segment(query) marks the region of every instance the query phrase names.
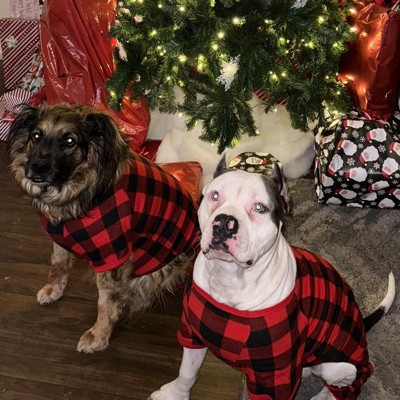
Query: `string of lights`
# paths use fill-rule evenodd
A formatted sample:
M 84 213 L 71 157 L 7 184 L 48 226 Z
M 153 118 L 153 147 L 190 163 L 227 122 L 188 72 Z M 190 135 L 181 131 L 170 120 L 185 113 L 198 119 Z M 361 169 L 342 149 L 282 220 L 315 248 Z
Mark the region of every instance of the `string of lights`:
M 345 20 L 351 9 L 351 2 L 310 0 L 306 1 L 280 0 L 125 0 L 118 2 L 116 23 L 111 29 L 111 36 L 116 39 L 116 71 L 106 84 L 110 106 L 118 110 L 125 95 L 131 100 L 146 96 L 151 108 L 158 108 L 163 112 L 180 112 L 186 119 L 188 129 L 192 129 L 196 123 L 201 122 L 203 127 L 202 139 L 216 144 L 221 153 L 226 146 L 233 146 L 244 133 L 251 136 L 257 134 L 249 101 L 257 90 L 264 92 L 263 105 L 265 112 L 273 111 L 278 103 L 284 102 L 291 118 L 293 127 L 304 131 L 308 130 L 310 123 L 324 118 L 327 110 L 340 111 L 349 109 L 349 100 L 345 84 L 337 79 L 340 56 L 346 49 L 346 42 L 354 38 L 355 33 Z M 177 86 L 184 92 L 183 103 L 177 104 L 175 93 Z

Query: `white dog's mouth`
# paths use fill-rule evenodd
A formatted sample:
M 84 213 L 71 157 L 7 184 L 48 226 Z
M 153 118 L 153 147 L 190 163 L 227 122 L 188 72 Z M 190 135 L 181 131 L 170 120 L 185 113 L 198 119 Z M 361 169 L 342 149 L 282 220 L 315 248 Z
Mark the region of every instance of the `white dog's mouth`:
M 249 268 L 254 264 L 254 260 L 247 260 L 243 261 L 236 258 L 233 253 L 230 252 L 228 246 L 221 244 L 216 245 L 210 245 L 208 248 L 202 249 L 202 251 L 206 258 L 210 260 L 216 259 L 227 262 L 233 263 L 243 268 Z

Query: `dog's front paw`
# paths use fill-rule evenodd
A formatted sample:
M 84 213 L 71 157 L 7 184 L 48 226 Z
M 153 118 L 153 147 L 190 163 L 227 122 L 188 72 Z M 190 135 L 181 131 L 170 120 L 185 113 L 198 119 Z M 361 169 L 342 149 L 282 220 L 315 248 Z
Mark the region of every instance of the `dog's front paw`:
M 57 285 L 46 284 L 44 287 L 37 292 L 37 300 L 39 304 L 44 305 L 49 304 L 59 299 L 63 296 L 64 291 L 64 287 L 59 287 L 61 286 Z
M 153 392 L 147 400 L 189 400 L 189 391 L 185 391 L 179 388 L 178 379 L 170 382 L 164 385 L 157 391 Z
M 311 400 L 335 400 L 335 396 L 331 393 L 327 387 L 324 387 L 318 394 L 310 399 Z
M 101 335 L 97 333 L 92 327 L 84 333 L 81 337 L 78 343 L 77 347 L 77 351 L 89 354 L 99 351 L 103 350 L 108 347 L 109 343 L 109 335 Z

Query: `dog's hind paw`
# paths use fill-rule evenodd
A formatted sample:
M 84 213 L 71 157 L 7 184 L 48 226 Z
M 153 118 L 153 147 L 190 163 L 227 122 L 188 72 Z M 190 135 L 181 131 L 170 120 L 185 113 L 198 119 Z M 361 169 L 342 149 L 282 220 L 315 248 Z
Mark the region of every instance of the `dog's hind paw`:
M 44 305 L 49 304 L 59 299 L 63 296 L 64 290 L 57 285 L 46 284 L 44 287 L 37 292 L 37 300 L 39 304 Z
M 100 337 L 94 333 L 93 329 L 91 328 L 84 333 L 81 337 L 78 343 L 77 347 L 77 351 L 80 352 L 90 354 L 94 353 L 94 352 L 103 350 L 107 348 L 109 344 L 109 336 L 104 336 Z

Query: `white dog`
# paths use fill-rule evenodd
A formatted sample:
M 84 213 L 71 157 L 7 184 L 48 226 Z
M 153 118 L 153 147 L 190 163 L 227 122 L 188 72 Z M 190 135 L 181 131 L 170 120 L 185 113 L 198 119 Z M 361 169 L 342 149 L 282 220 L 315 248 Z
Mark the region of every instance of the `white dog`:
M 385 314 L 393 302 L 395 290 L 394 275 L 390 273 L 388 292 L 381 304 L 371 315 L 363 319 L 350 288 L 337 271 L 322 258 L 305 250 L 289 246 L 281 232 L 281 216 L 284 206 L 282 196 L 284 186 L 279 168 L 275 165 L 272 177 L 238 170 L 231 170 L 216 177 L 204 190 L 204 196 L 199 211 L 199 220 L 202 233 L 201 252 L 196 259 L 193 276 L 184 299 L 184 310 L 178 338 L 184 348 L 183 357 L 178 378 L 151 394 L 150 400 L 188 400 L 207 349 L 230 365 L 243 371 L 246 375 L 248 395 L 253 400 L 294 400 L 303 375 L 315 374 L 324 380 L 326 387 L 313 399 L 357 399 L 362 385 L 374 371 L 369 361 L 365 332 Z

